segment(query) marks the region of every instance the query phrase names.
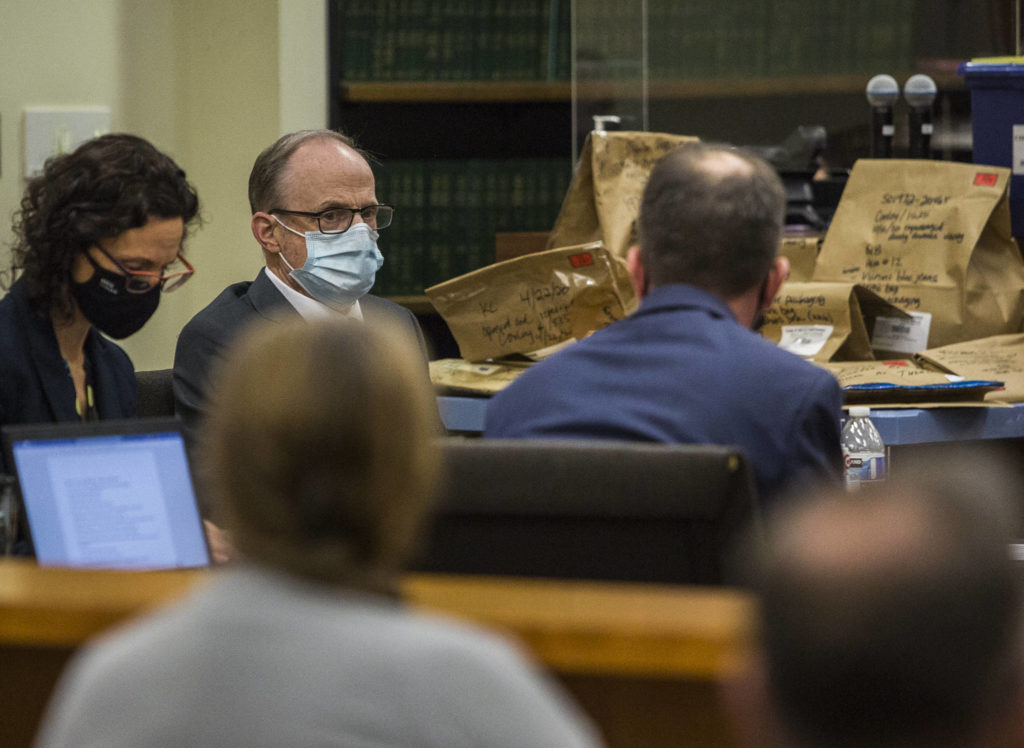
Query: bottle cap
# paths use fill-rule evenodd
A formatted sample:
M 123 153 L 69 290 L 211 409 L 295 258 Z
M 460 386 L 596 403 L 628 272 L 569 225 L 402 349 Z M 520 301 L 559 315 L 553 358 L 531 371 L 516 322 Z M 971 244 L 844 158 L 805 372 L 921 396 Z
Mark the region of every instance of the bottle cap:
M 852 417 L 866 417 L 870 415 L 870 407 L 864 406 L 855 406 L 849 408 L 849 415 Z

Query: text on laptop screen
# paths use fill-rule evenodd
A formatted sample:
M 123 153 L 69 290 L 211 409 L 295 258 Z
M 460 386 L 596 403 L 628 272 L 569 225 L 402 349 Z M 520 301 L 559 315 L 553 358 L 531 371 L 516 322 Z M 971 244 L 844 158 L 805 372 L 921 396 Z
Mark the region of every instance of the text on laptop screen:
M 180 432 L 107 435 L 16 441 L 12 446 L 22 497 L 38 561 L 41 565 L 92 566 L 115 568 L 169 568 L 207 565 L 208 555 Z

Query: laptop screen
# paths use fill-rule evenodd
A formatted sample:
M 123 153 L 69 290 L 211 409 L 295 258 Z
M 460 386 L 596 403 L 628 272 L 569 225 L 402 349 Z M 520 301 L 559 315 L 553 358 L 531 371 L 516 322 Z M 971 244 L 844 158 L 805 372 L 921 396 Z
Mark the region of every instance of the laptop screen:
M 209 556 L 179 425 L 172 419 L 140 419 L 136 420 L 4 427 L 3 433 L 8 462 L 16 476 L 28 529 L 39 565 L 136 569 L 162 569 L 208 565 Z

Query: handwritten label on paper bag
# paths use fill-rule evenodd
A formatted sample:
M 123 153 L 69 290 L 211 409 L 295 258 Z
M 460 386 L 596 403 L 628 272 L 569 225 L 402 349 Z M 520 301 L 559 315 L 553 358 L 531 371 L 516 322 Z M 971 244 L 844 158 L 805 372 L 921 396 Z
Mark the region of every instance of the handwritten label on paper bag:
M 920 367 L 912 361 L 907 360 L 855 362 L 830 362 L 824 366 L 835 375 L 842 388 L 854 385 L 883 383 L 904 386 L 942 385 L 950 382 L 946 373 Z
M 1024 316 L 1024 262 L 1010 234 L 1007 196 L 1008 168 L 923 160 L 860 160 L 855 165 L 825 239 L 814 270 L 814 280 L 862 284 L 904 311 L 931 313 L 928 343 L 931 347 L 1018 329 Z
M 1024 334 L 1017 333 L 988 337 L 923 351 L 915 357 L 924 362 L 961 375 L 969 379 L 986 379 L 1004 381 L 1005 390 L 991 394 L 988 398 L 1007 402 L 1024 402 Z
M 537 253 L 492 265 L 426 289 L 426 294 L 447 323 L 458 343 L 463 359 L 474 361 L 535 352 L 574 338 L 580 338 L 625 316 L 635 308 L 636 304 L 623 262 L 612 258 L 599 242 Z
M 812 358 L 818 361 L 841 360 L 869 360 L 874 358 L 869 339 L 868 331 L 878 316 L 898 317 L 906 314 L 867 289 L 848 283 L 803 283 L 786 281 L 765 313 L 761 335 L 806 358 Z

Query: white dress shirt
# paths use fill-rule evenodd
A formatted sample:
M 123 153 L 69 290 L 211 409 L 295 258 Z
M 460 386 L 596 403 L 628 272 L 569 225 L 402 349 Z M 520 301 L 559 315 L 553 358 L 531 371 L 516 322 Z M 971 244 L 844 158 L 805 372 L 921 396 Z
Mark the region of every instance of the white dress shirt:
M 266 273 L 275 286 L 304 319 L 311 320 L 334 315 L 339 315 L 361 321 L 363 317 L 358 300 L 345 309 L 334 309 L 313 298 L 295 290 L 279 278 L 277 274 L 264 267 L 262 272 Z

